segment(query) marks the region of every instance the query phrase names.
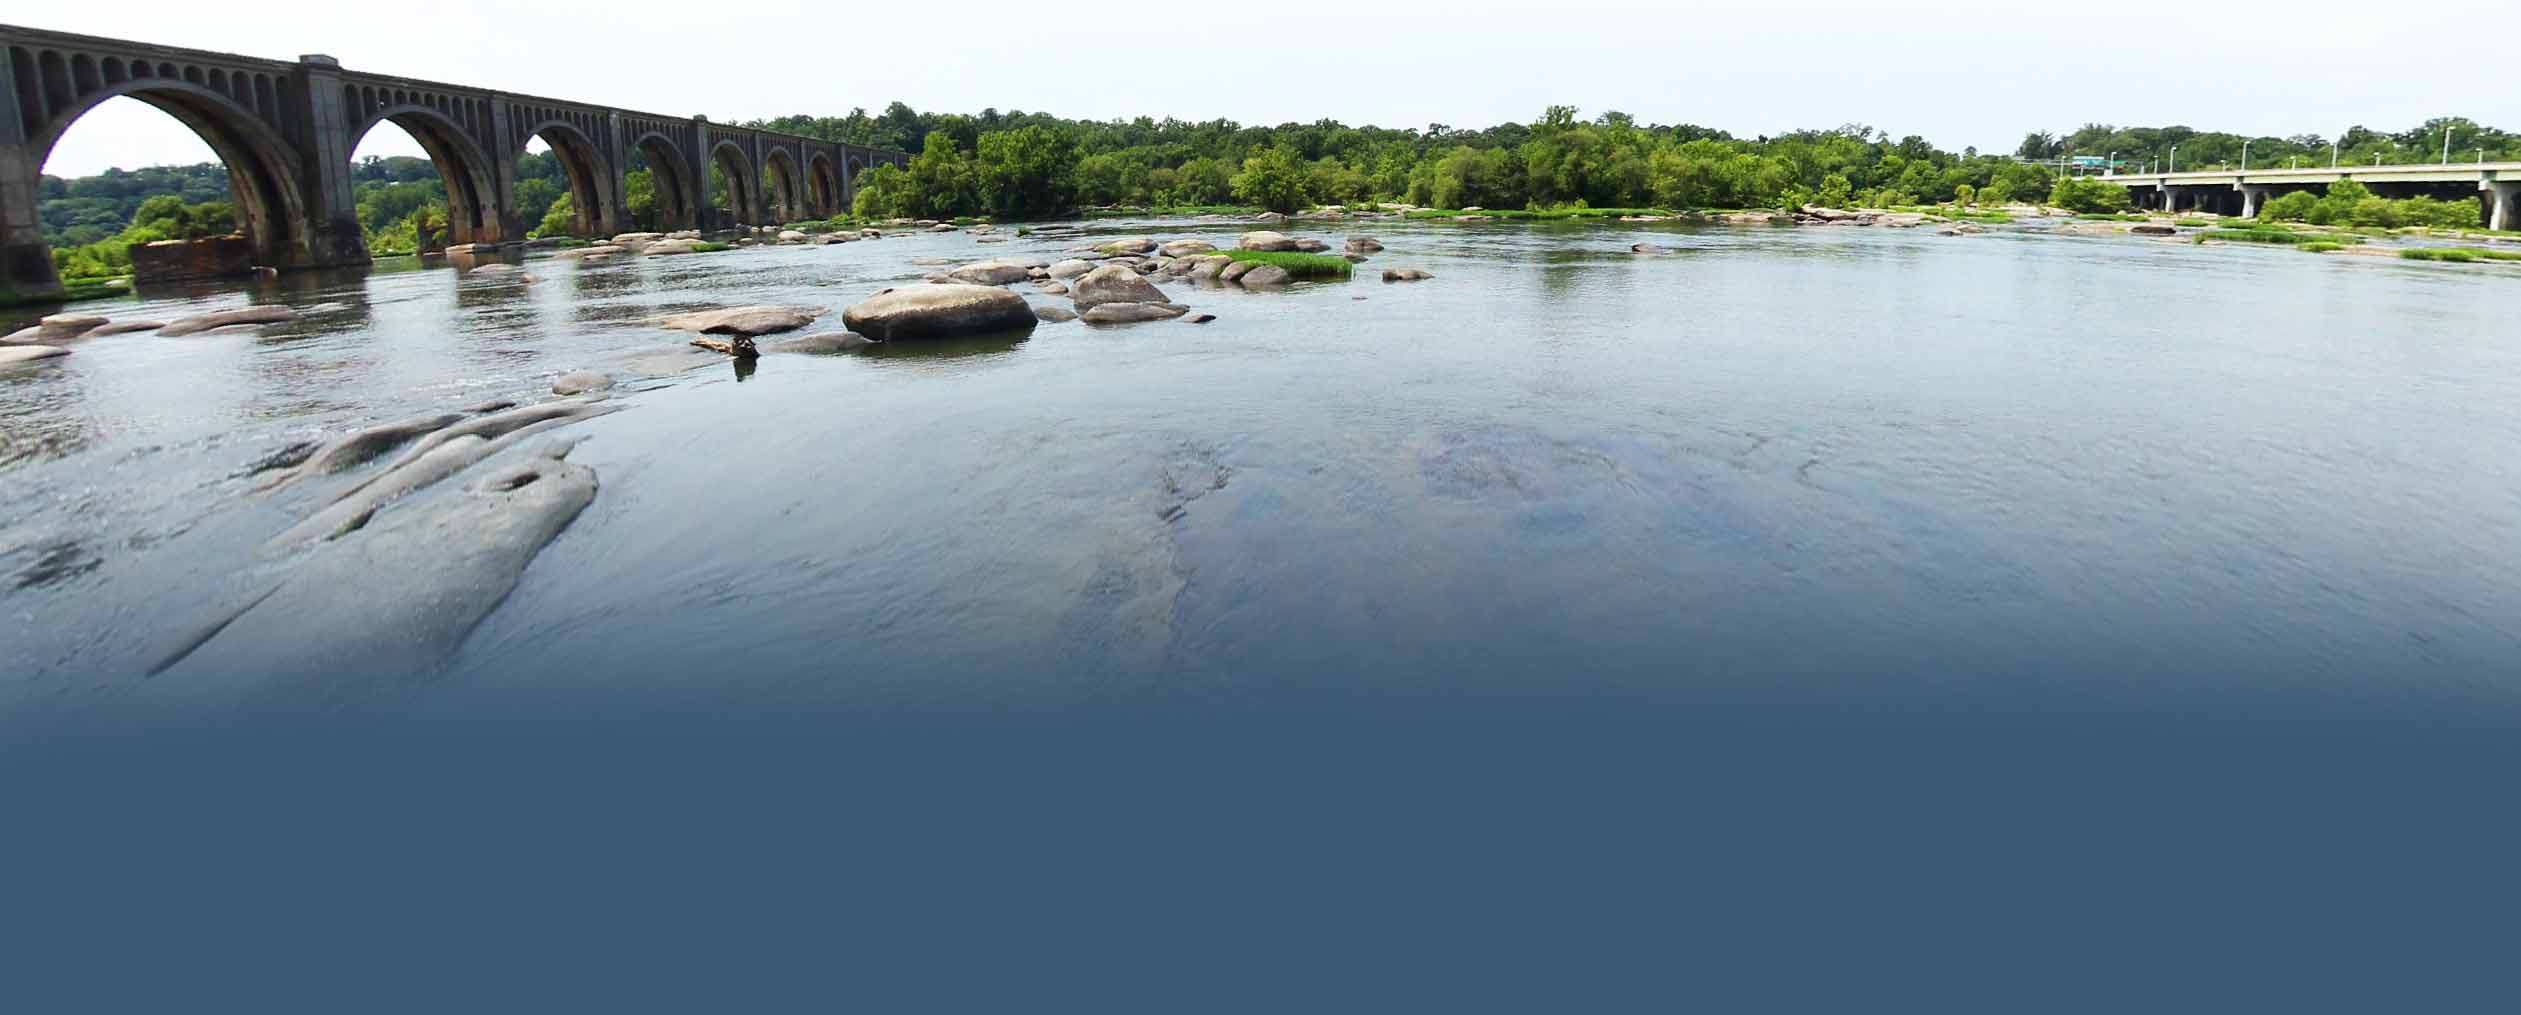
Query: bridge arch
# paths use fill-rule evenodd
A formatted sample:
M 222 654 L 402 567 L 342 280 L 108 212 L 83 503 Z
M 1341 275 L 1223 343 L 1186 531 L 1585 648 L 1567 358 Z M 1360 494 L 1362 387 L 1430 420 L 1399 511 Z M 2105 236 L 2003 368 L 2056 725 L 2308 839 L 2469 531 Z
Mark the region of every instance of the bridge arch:
M 254 246 L 258 263 L 276 266 L 303 264 L 309 219 L 299 178 L 297 150 L 234 97 L 235 80 L 221 72 L 218 88 L 197 68 L 108 59 L 96 65 L 83 56 L 64 66 L 97 66 L 93 80 L 83 71 L 71 80 L 88 84 L 83 90 L 59 95 L 65 101 L 49 109 L 38 130 L 31 132 L 29 149 L 34 167 L 39 171 L 62 138 L 81 117 L 106 101 L 128 96 L 177 119 L 209 146 L 227 169 L 239 227 Z M 47 78 L 59 55 L 47 50 L 39 64 Z M 11 54 L 22 60 L 23 49 Z
M 853 154 L 847 157 L 846 173 L 843 179 L 844 192 L 842 197 L 854 211 L 855 200 L 862 184 L 864 174 L 868 168 L 865 158 L 861 155 Z
M 842 204 L 842 190 L 831 159 L 827 153 L 817 152 L 808 157 L 806 176 L 808 192 L 815 214 L 820 217 L 830 217 L 849 213 L 851 209 Z
M 529 143 L 539 137 L 552 151 L 568 184 L 574 215 L 572 234 L 583 238 L 607 234 L 611 224 L 619 221 L 619 209 L 613 206 L 616 199 L 609 182 L 617 177 L 599 145 L 575 124 L 557 117 L 529 125 L 521 134 Z M 512 186 L 515 166 L 526 153 L 524 146 L 506 154 L 505 165 Z M 538 223 L 519 222 L 520 229 L 533 229 Z
M 434 106 L 411 102 L 398 92 L 399 102 L 372 107 L 349 135 L 352 148 L 380 123 L 390 122 L 407 133 L 427 152 L 447 191 L 450 244 L 497 243 L 505 239 L 495 166 L 458 121 Z
M 709 156 L 711 163 L 726 181 L 728 189 L 728 213 L 734 218 L 731 224 L 756 225 L 761 224 L 759 185 L 759 172 L 740 144 L 730 139 L 721 139 L 711 146 Z
M 765 189 L 763 194 L 769 217 L 763 224 L 784 224 L 806 217 L 806 188 L 794 157 L 785 145 L 773 145 L 765 150 L 762 180 Z
M 670 231 L 697 228 L 699 211 L 703 204 L 705 176 L 701 168 L 690 164 L 672 138 L 658 131 L 648 131 L 633 139 L 628 150 L 651 172 L 653 225 L 659 230 Z

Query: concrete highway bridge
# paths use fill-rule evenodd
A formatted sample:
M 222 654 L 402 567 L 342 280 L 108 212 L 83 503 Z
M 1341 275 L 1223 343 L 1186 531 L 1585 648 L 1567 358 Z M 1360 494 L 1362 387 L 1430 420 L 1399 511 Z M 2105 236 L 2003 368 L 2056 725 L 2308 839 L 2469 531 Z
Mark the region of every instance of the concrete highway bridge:
M 227 166 L 242 231 L 255 245 L 258 263 L 284 269 L 369 264 L 356 212 L 351 157 L 362 136 L 389 120 L 410 133 L 430 156 L 448 191 L 449 244 L 519 243 L 533 224 L 517 221 L 515 171 L 528 143 L 539 137 L 557 154 L 573 195 L 578 235 L 599 236 L 628 231 L 625 178 L 635 155 L 653 172 L 658 226 L 666 230 L 777 223 L 834 214 L 848 209 L 862 172 L 881 164 L 907 165 L 904 153 L 664 115 L 346 70 L 329 55 L 281 61 L 0 25 L 0 300 L 38 298 L 61 290 L 38 214 L 40 170 L 55 145 L 77 118 L 107 99 L 126 95 L 165 111 L 197 133 Z M 714 165 L 727 180 L 731 208 L 710 208 L 707 172 Z
M 2481 224 L 2500 230 L 2521 227 L 2521 161 L 2435 164 L 2354 166 L 2142 174 L 2116 174 L 2091 177 L 2128 187 L 2136 207 L 2171 212 L 2194 210 L 2254 218 L 2269 197 L 2300 190 L 2324 191 L 2328 184 L 2347 178 L 2361 182 L 2378 197 L 2402 198 L 2426 195 L 2447 199 L 2467 198 L 2481 200 Z

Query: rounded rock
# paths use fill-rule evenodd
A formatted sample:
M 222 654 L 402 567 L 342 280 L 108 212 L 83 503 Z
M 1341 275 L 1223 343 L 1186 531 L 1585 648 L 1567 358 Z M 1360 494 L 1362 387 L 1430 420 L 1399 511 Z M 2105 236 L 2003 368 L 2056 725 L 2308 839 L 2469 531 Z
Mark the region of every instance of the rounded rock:
M 849 330 L 879 341 L 957 336 L 1030 329 L 1037 320 L 1025 298 L 1003 288 L 950 283 L 892 289 L 844 309 L 843 321 Z

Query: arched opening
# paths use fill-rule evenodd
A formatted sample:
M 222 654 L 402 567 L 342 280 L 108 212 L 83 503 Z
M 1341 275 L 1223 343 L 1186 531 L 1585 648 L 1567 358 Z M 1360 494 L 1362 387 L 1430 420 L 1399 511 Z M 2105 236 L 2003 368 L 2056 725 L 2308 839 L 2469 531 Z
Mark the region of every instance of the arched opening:
M 291 159 L 284 143 L 221 94 L 183 80 L 128 76 L 63 112 L 28 140 L 39 172 L 38 210 L 57 276 L 73 285 L 134 274 L 130 248 L 159 240 L 196 240 L 225 235 L 241 236 L 250 264 L 226 265 L 227 269 L 298 264 L 305 217 Z
M 397 129 L 367 131 L 353 153 L 350 172 L 355 208 L 363 242 L 371 257 L 378 260 L 440 254 L 451 242 L 451 217 L 447 188 L 434 162 L 411 136 Z
M 761 223 L 759 196 L 759 177 L 741 149 L 731 141 L 722 141 L 713 147 L 710 156 L 710 203 L 719 218 L 715 225 L 757 225 Z
M 618 216 L 606 183 L 611 179 L 592 141 L 568 125 L 552 123 L 535 130 L 517 161 L 510 192 L 519 223 L 528 239 L 552 237 L 591 237 L 610 234 Z
M 855 200 L 867 166 L 863 158 L 853 156 L 848 159 L 846 175 L 843 180 L 844 191 L 843 200 L 854 210 Z
M 387 152 L 408 152 L 413 145 L 423 152 L 442 189 L 445 220 L 444 246 L 499 243 L 507 239 L 494 197 L 495 187 L 488 160 L 454 122 L 432 108 L 416 105 L 389 106 L 362 127 L 353 157 L 353 178 L 366 166 L 366 157 Z M 380 232 L 370 236 L 371 257 L 399 251 L 379 248 L 379 241 L 398 245 L 401 238 L 397 232 Z M 366 198 L 362 196 L 360 218 L 363 231 L 371 228 Z M 415 234 L 414 240 L 425 253 L 426 239 Z M 406 162 L 403 176 L 414 172 Z M 376 129 L 390 123 L 394 130 Z
M 802 184 L 792 158 L 784 148 L 772 148 L 765 157 L 760 184 L 767 203 L 768 221 L 759 224 L 787 224 L 807 217 Z
M 664 232 L 696 228 L 699 199 L 694 168 L 687 165 L 675 147 L 664 135 L 649 133 L 634 143 L 624 177 L 624 212 L 627 225 L 635 230 Z
M 831 159 L 824 154 L 818 153 L 809 157 L 807 175 L 809 192 L 815 215 L 828 218 L 848 214 L 852 210 L 842 203 L 842 192 Z

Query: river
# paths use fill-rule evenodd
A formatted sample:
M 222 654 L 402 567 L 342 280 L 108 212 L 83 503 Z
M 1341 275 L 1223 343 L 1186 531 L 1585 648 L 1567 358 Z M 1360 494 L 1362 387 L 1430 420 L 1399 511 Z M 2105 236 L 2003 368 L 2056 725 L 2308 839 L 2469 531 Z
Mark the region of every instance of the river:
M 2168 710 L 2277 701 L 2316 708 L 2507 709 L 2521 697 L 2521 270 L 2004 229 L 1965 238 L 1906 228 L 1296 222 L 1298 235 L 1375 234 L 1389 245 L 1352 279 L 1259 293 L 1164 283 L 1213 323 L 1045 324 L 1024 341 L 898 343 L 856 356 L 777 355 L 626 384 L 623 411 L 571 427 L 602 491 L 433 680 L 374 690 L 386 709 L 461 712 L 490 702 L 1002 710 L 1156 701 L 1228 708 L 1401 701 L 1770 700 Z M 307 493 L 253 494 L 245 466 L 287 443 L 491 397 L 536 398 L 554 374 L 677 347 L 686 336 L 647 323 L 661 312 L 760 302 L 840 306 L 931 271 L 913 259 L 1055 254 L 1077 240 L 918 233 L 869 242 L 605 262 L 531 261 L 538 285 L 436 269 L 300 276 L 268 289 L 81 304 L 80 311 L 155 320 L 255 301 L 288 303 L 307 317 L 250 333 L 92 338 L 68 358 L 0 373 L 1 712 L 108 708 L 217 606 L 290 567 L 253 549 L 317 504 Z M 1122 220 L 1088 231 L 1233 241 L 1237 223 Z M 1433 271 L 1424 283 L 1377 282 L 1383 266 Z

